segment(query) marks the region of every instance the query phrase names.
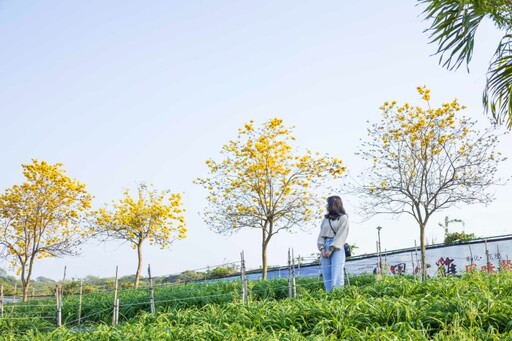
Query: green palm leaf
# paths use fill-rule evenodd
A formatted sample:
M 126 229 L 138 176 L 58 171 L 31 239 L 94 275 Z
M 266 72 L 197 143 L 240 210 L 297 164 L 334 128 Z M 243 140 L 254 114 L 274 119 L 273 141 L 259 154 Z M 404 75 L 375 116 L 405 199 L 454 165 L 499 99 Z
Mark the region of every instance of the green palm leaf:
M 464 60 L 468 65 L 472 57 L 474 42 L 476 31 L 481 21 L 485 16 L 472 4 L 467 4 L 463 1 L 450 1 L 442 0 L 426 1 L 420 3 L 428 3 L 427 8 L 423 12 L 426 16 L 426 20 L 433 20 L 431 27 L 425 31 L 430 31 L 430 39 L 429 43 L 436 43 L 438 47 L 436 54 L 440 55 L 439 63 L 450 70 L 458 68 Z
M 512 129 L 512 121 L 511 117 L 512 113 L 512 34 L 506 34 L 502 39 L 493 57 L 488 70 L 486 84 L 483 95 L 483 101 L 486 112 L 490 112 L 496 122 L 503 123 L 508 113 L 508 118 L 506 122 L 508 129 Z
M 419 4 L 427 5 L 423 12 L 426 21 L 431 21 L 431 25 L 425 32 L 430 32 L 429 43 L 438 44 L 438 51 L 434 54 L 439 55 L 439 64 L 450 70 L 458 69 L 463 62 L 468 66 L 473 54 L 474 40 L 477 29 L 484 18 L 490 18 L 498 29 L 506 31 L 490 63 L 487 73 L 487 78 L 482 99 L 485 112 L 491 114 L 496 123 L 506 124 L 508 129 L 512 129 L 512 1 L 508 0 L 418 0 Z

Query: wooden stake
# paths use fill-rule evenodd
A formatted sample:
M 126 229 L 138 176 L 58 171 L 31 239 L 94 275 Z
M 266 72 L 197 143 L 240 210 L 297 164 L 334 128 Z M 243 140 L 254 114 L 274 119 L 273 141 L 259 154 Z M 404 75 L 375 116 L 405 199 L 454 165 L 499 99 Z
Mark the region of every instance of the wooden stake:
M 288 297 L 292 297 L 292 293 L 291 278 L 291 252 L 289 247 L 288 252 Z
M 16 301 L 17 285 L 17 283 L 15 283 L 14 286 L 14 290 L 13 294 L 12 303 L 11 313 L 15 312 L 14 311 L 14 309 Z
M 83 285 L 83 279 L 81 279 L 80 283 L 79 296 L 79 300 L 78 317 L 78 324 L 80 327 L 81 323 L 81 317 L 82 303 Z
M 418 257 L 417 244 L 416 240 L 414 241 L 415 245 L 415 249 L 416 261 L 416 266 L 421 272 L 421 276 L 419 276 L 417 277 L 421 279 L 419 280 L 423 280 L 423 275 L 422 266 L 420 269 L 420 264 L 419 264 L 420 262 Z
M 113 325 L 117 325 L 118 321 L 118 314 L 117 316 L 118 310 L 118 305 L 119 301 L 117 297 L 118 293 L 118 266 L 116 266 L 115 282 L 114 297 L 114 302 L 113 321 Z
M 67 266 L 64 266 L 64 270 L 62 282 L 61 287 L 61 296 L 63 296 L 64 287 L 65 277 L 66 279 L 66 274 Z
M 377 259 L 377 280 L 380 280 L 381 278 L 381 270 L 380 263 L 381 257 L 380 259 L 379 245 L 378 241 L 376 241 Z
M 59 327 L 61 326 L 62 322 L 62 309 L 60 293 L 61 292 L 59 286 L 60 285 L 56 285 L 55 296 L 56 294 L 56 304 L 57 308 L 56 313 L 56 326 Z
M 291 251 L 292 255 L 291 254 L 292 262 L 292 298 L 295 298 L 296 296 L 296 285 L 295 272 L 295 268 L 294 251 L 292 247 Z
M 115 311 L 115 325 L 118 325 L 119 317 L 119 299 L 116 300 Z
M 149 285 L 149 289 L 150 307 L 150 311 L 153 316 L 155 313 L 155 306 L 154 295 L 153 284 L 152 280 L 151 273 L 150 265 L 148 263 L 148 267 Z
M 348 272 L 345 266 L 344 265 L 343 271 L 344 269 L 344 282 L 346 285 L 350 285 L 350 281 L 349 277 Z
M 499 247 L 499 245 L 496 245 L 497 249 L 498 265 L 498 269 L 501 273 L 502 269 L 502 261 L 500 252 Z
M 0 317 L 3 317 L 4 313 L 4 288 L 2 284 L 0 287 Z
M 248 289 L 246 273 L 245 262 L 244 255 L 244 251 L 242 251 L 241 254 L 241 267 L 242 295 L 243 303 L 247 303 L 248 301 Z
M 485 240 L 485 247 L 486 261 L 486 265 L 487 273 L 490 273 L 490 260 L 489 253 L 487 245 L 487 240 Z
M 472 267 L 474 263 L 474 261 L 472 251 L 471 246 L 468 244 L 470 255 L 470 263 Z
M 411 250 L 411 259 L 412 273 L 414 276 L 414 262 L 413 253 Z

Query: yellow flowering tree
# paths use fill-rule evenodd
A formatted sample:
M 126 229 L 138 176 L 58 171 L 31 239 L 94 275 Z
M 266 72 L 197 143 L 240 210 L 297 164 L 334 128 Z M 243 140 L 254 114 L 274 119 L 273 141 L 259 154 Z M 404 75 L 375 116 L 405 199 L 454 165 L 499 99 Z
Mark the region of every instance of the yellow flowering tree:
M 496 175 L 498 164 L 505 159 L 496 151 L 498 136 L 494 134 L 494 126 L 479 132 L 475 127 L 475 122 L 459 114 L 465 107 L 459 104 L 456 99 L 437 108 L 430 108 L 430 90 L 425 87 L 417 87 L 418 91 L 427 108 L 405 104 L 399 107 L 396 102 L 385 102 L 381 108 L 382 120 L 378 123 L 372 124 L 368 130 L 369 139 L 360 146 L 359 156 L 373 164 L 371 170 L 362 173 L 360 183 L 355 190 L 363 197 L 362 211 L 367 213 L 368 217 L 383 213 L 399 215 L 403 213 L 412 215 L 419 225 L 420 233 L 422 273 L 426 279 L 425 254 L 425 229 L 432 214 L 457 204 L 490 203 L 494 197 L 485 190 L 501 181 Z
M 186 230 L 181 193 L 172 193 L 168 190 L 159 192 L 155 190 L 150 186 L 142 183 L 137 186 L 137 197 L 133 199 L 128 190 L 123 191 L 124 197 L 117 202 L 112 202 L 112 208 L 104 207 L 94 213 L 94 223 L 97 235 L 110 239 L 122 240 L 129 243 L 137 251 L 138 261 L 134 285 L 138 288 L 143 262 L 142 248 L 146 240 L 152 245 L 158 245 L 163 249 L 169 247 L 174 239 L 182 239 L 186 237 Z
M 37 259 L 77 254 L 77 248 L 88 235 L 88 230 L 83 228 L 82 221 L 84 214 L 90 207 L 91 197 L 87 192 L 84 185 L 66 175 L 61 163 L 51 164 L 44 161 L 32 160 L 31 164 L 22 164 L 25 182 L 7 189 L 0 196 L 0 243 L 5 249 L 12 266 L 20 275 L 23 288 L 23 300 L 26 301 L 34 264 Z
M 304 226 L 313 219 L 317 219 L 321 214 L 322 205 L 315 190 L 327 180 L 340 177 L 345 171 L 341 160 L 309 151 L 299 156 L 293 149 L 290 143 L 294 140 L 291 129 L 286 127 L 281 119 L 273 118 L 256 129 L 252 120 L 240 128 L 237 139 L 228 142 L 222 149 L 223 160 L 215 161 L 211 159 L 206 161 L 211 177 L 197 179 L 196 183 L 200 184 L 209 191 L 207 199 L 209 205 L 205 210 L 203 216 L 205 221 L 216 232 L 227 234 L 246 228 L 261 229 L 263 280 L 267 275 L 267 248 L 272 237 L 282 230 L 289 230 L 298 225 Z

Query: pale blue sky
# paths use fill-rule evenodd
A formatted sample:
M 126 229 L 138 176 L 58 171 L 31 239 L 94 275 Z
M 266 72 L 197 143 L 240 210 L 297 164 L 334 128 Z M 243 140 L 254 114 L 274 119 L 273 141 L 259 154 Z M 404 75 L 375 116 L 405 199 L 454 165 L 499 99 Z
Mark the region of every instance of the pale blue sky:
M 455 97 L 470 107 L 466 113 L 487 125 L 480 102 L 487 65 L 500 36 L 488 25 L 479 32 L 471 73 L 446 71 L 437 65 L 437 57 L 429 57 L 435 51 L 422 31 L 427 27 L 413 1 L 113 1 L 4 1 L 0 2 L 0 143 L 4 146 L 1 157 L 0 191 L 22 181 L 21 165 L 35 158 L 53 163 L 62 161 L 69 175 L 87 184 L 96 206 L 120 198 L 122 188 L 134 188 L 138 181 L 152 182 L 156 188 L 184 193 L 190 237 L 174 244 L 169 252 L 145 246 L 145 267 L 150 262 L 155 276 L 239 260 L 240 251 L 244 249 L 250 269 L 260 266 L 260 233 L 248 231 L 228 238 L 212 233 L 197 214 L 205 205 L 206 192 L 191 182 L 197 177 L 206 175 L 205 159 L 218 157 L 222 145 L 236 136 L 238 127 L 253 118 L 258 124 L 276 115 L 294 127 L 298 146 L 337 156 L 345 160 L 351 174 L 359 172 L 363 166 L 354 154 L 360 138 L 365 138 L 367 123 L 380 119 L 378 107 L 386 100 L 416 102 L 415 86 L 425 84 L 432 87 L 433 102 L 450 101 Z M 117 264 L 122 275 L 134 273 L 137 254 L 126 245 L 108 243 L 103 245 L 88 244 L 80 257 L 41 261 L 36 264 L 35 275 L 60 279 L 65 265 L 70 277 L 111 276 Z M 382 245 L 387 250 L 412 246 L 419 233 L 413 221 L 405 216 L 397 220 L 381 216 L 362 223 L 354 199 L 341 193 L 352 220 L 349 242 L 359 245 L 359 253 L 375 251 L 376 226 L 382 226 Z M 466 220 L 466 231 L 483 236 L 509 233 L 510 185 L 495 189 L 497 201 L 485 209 L 479 206 L 450 210 L 433 217 L 427 235 L 442 240 L 442 232 L 436 225 L 447 216 Z M 270 243 L 269 264 L 285 264 L 288 248 L 293 247 L 296 255 L 305 256 L 315 252 L 316 230 L 313 226 L 310 233 L 280 234 Z M 512 145 L 508 135 L 500 148 L 507 153 Z

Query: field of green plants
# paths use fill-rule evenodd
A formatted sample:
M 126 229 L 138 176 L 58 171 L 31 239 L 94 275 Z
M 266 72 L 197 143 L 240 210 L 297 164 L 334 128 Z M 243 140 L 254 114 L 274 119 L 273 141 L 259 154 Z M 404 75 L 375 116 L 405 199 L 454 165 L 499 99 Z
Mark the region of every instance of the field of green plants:
M 155 287 L 156 315 L 149 314 L 148 289 L 119 291 L 120 305 L 119 326 L 112 326 L 112 307 L 113 291 L 84 295 L 81 314 L 82 324 L 78 324 L 78 296 L 69 296 L 63 300 L 63 327 L 55 328 L 55 300 L 35 301 L 16 305 L 12 311 L 10 305 L 4 306 L 4 316 L 0 318 L 0 339 L 5 340 L 345 340 L 512 340 L 512 272 L 487 275 L 482 273 L 467 274 L 461 277 L 436 278 L 422 283 L 411 277 L 386 277 L 379 281 L 369 275 L 351 277 L 349 287 L 326 294 L 319 278 L 298 278 L 297 283 L 297 298 L 288 298 L 287 279 L 250 282 L 250 298 L 248 304 L 241 301 L 241 282 L 221 282 Z

